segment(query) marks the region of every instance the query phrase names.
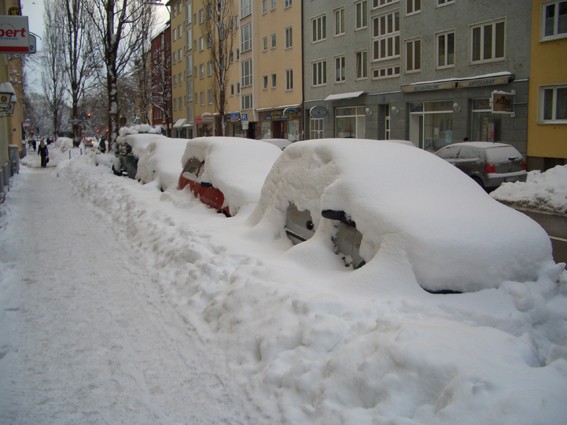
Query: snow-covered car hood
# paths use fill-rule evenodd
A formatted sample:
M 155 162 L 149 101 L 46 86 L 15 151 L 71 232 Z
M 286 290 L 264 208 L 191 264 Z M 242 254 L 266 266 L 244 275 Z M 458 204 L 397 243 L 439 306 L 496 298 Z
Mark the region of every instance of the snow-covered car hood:
M 527 216 L 501 204 L 494 200 L 467 176 L 450 164 L 430 153 L 404 144 L 387 141 L 352 139 L 321 139 L 294 143 L 284 150 L 266 180 L 259 203 L 251 218 L 253 224 L 264 223 L 260 227 L 282 235 L 286 209 L 291 201 L 301 210 L 309 209 L 316 225 L 322 220 L 320 211 L 328 209 L 345 211 L 363 236 L 360 252 L 367 262 L 373 259 L 384 244 L 397 245 L 401 256 L 406 256 L 420 285 L 429 290 L 472 291 L 499 286 L 504 280 L 535 280 L 539 269 L 553 261 L 550 241 L 543 229 Z M 318 226 L 317 232 L 329 231 L 330 226 Z
M 210 183 L 223 192 L 226 206 L 235 211 L 246 205 L 252 204 L 258 201 L 265 179 L 273 164 L 282 152 L 279 148 L 271 144 L 256 140 L 236 137 L 213 137 L 190 138 L 182 157 L 181 166 L 184 166 L 187 160 L 194 157 L 205 163 L 204 171 L 200 180 Z

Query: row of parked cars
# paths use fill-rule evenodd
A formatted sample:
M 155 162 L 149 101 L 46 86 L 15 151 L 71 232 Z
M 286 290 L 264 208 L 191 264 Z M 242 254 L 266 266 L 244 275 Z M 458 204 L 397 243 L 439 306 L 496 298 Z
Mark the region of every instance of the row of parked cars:
M 551 258 L 551 245 L 543 229 L 529 218 L 497 202 L 485 191 L 505 181 L 525 180 L 526 171 L 522 156 L 510 145 L 481 142 L 458 143 L 442 149 L 437 156 L 417 148 L 411 142 L 352 139 L 324 139 L 295 142 L 283 147 L 270 142 L 231 137 L 203 137 L 182 141 L 183 151 L 177 158 L 179 169 L 176 188 L 189 193 L 214 210 L 228 217 L 235 216 L 247 205 L 252 226 L 288 239 L 291 247 L 318 239 L 337 254 L 337 259 L 355 271 L 385 252 L 397 249 L 406 256 L 420 285 L 429 292 L 461 292 L 493 287 L 504 280 L 535 278 L 538 264 Z

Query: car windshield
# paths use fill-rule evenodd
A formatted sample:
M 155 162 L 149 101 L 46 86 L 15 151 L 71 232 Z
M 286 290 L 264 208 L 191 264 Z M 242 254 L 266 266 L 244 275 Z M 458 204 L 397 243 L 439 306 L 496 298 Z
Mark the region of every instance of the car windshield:
M 493 163 L 503 163 L 522 158 L 522 155 L 514 147 L 510 146 L 504 146 L 500 147 L 494 147 L 486 150 L 487 161 Z

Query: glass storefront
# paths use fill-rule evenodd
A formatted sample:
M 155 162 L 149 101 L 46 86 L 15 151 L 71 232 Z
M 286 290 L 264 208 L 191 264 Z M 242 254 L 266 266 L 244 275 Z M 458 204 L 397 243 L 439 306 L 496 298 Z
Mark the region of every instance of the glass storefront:
M 482 99 L 472 99 L 472 119 L 471 140 L 478 141 L 501 141 L 501 116 L 492 113 L 490 101 L 487 97 Z
M 434 152 L 444 146 L 455 142 L 453 134 L 453 101 L 441 101 L 437 102 L 410 103 L 410 140 L 423 149 L 432 152 Z
M 339 107 L 335 109 L 335 119 L 336 123 L 335 130 L 335 137 L 342 138 L 365 138 L 365 107 L 361 106 L 356 107 Z

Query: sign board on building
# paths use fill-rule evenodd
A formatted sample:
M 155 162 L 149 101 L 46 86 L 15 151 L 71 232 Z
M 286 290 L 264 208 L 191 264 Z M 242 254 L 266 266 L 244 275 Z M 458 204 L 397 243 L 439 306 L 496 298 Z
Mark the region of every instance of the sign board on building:
M 241 116 L 241 120 L 242 122 L 246 122 L 250 119 L 248 119 L 248 114 L 244 113 L 242 113 Z
M 309 112 L 311 117 L 314 118 L 323 118 L 327 116 L 327 109 L 323 106 L 315 106 L 311 108 Z
M 490 77 L 478 78 L 463 80 L 458 81 L 457 88 L 481 87 L 486 86 L 508 84 L 511 78 L 508 74 L 503 76 L 494 76 Z
M 511 93 L 499 91 L 493 91 L 491 95 L 491 104 L 493 113 L 502 114 L 514 114 L 513 103 L 514 105 L 514 94 L 512 91 Z
M 22 16 L 0 15 L 0 53 L 29 53 L 30 42 L 28 36 L 28 16 Z

